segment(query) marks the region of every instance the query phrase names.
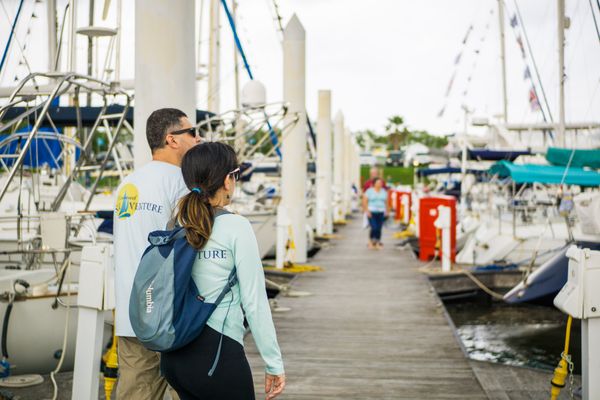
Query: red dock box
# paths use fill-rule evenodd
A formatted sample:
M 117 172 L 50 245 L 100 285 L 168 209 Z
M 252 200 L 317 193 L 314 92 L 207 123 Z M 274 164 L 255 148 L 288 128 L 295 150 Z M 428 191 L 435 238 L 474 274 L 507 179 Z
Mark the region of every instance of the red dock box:
M 426 261 L 431 259 L 435 256 L 436 248 L 436 228 L 433 224 L 438 217 L 438 206 L 445 206 L 450 207 L 451 221 L 451 262 L 455 262 L 456 250 L 456 198 L 452 196 L 445 196 L 441 195 L 439 196 L 425 197 L 420 199 L 419 206 L 419 260 Z M 442 247 L 440 243 L 438 261 L 442 259 Z M 441 231 L 440 233 L 440 242 L 441 240 Z

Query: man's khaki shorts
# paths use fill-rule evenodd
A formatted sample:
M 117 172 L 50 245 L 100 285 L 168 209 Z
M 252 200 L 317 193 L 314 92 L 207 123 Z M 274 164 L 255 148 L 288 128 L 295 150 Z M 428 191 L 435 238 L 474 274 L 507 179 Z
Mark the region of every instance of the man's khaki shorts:
M 160 354 L 156 352 L 148 350 L 134 337 L 118 337 L 118 352 L 119 374 L 117 386 L 117 400 L 162 400 L 168 385 L 166 381 L 160 374 Z M 174 390 L 170 389 L 171 398 L 174 400 L 179 400 L 179 398 Z

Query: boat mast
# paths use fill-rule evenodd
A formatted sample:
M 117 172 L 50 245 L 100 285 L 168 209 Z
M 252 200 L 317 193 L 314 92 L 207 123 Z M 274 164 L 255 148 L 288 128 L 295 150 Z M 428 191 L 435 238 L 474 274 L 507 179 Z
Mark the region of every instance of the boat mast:
M 93 73 L 93 53 L 94 49 L 93 44 L 93 36 L 89 34 L 88 38 L 87 59 L 87 75 L 92 77 Z M 95 4 L 94 0 L 89 0 L 89 5 L 88 24 L 89 28 L 94 26 L 94 8 Z M 91 92 L 88 92 L 86 99 L 86 105 L 91 107 Z
M 210 7 L 209 48 L 208 82 L 207 106 L 207 110 L 219 114 L 220 97 L 219 95 L 220 69 L 220 61 L 219 57 L 220 49 L 220 29 L 219 25 L 220 13 L 220 0 L 211 0 Z
M 76 47 L 77 13 L 77 0 L 70 0 L 70 20 L 71 24 L 70 29 L 71 29 L 69 39 L 69 53 L 68 72 L 76 72 Z
M 565 104 L 564 83 L 565 79 L 564 62 L 564 52 L 565 30 L 565 0 L 558 0 L 557 4 L 558 26 L 558 48 L 559 70 L 559 118 L 557 134 L 557 144 L 561 147 L 566 147 L 565 132 Z
M 235 99 L 236 109 L 240 109 L 240 102 L 239 79 L 239 70 L 238 51 L 234 43 L 233 49 L 234 57 L 234 67 L 235 89 Z M 234 22 L 237 26 L 237 21 L 236 14 L 238 3 L 237 5 L 237 0 L 232 0 L 232 17 Z
M 121 53 L 120 55 L 121 49 L 121 41 L 122 31 L 121 33 L 122 25 L 122 0 L 117 0 L 117 32 L 115 40 L 116 40 L 115 47 L 116 47 L 115 52 L 115 62 L 114 81 L 121 83 L 120 82 L 120 75 Z
M 47 0 L 47 12 L 48 46 L 48 72 L 55 72 L 55 65 L 57 50 L 57 33 L 56 0 Z
M 506 68 L 505 45 L 505 36 L 504 13 L 504 0 L 498 0 L 498 11 L 499 19 L 500 39 L 501 62 L 502 70 L 502 84 L 503 106 L 503 122 L 506 124 L 508 120 L 507 87 L 506 76 Z

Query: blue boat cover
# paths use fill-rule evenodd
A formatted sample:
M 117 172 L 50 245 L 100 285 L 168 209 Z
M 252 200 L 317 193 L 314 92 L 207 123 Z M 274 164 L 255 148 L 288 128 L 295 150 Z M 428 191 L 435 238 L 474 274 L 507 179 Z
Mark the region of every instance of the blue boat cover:
M 514 161 L 518 157 L 522 155 L 529 155 L 532 153 L 528 150 L 500 150 L 478 149 L 468 149 L 468 155 L 470 159 L 483 160 L 489 160 L 493 161 L 504 160 Z
M 510 178 L 516 183 L 529 183 L 560 184 L 565 174 L 566 167 L 527 164 L 517 165 L 505 160 L 496 163 L 489 169 L 488 173 L 494 175 L 498 175 L 503 178 Z M 587 186 L 600 186 L 600 174 L 594 171 L 586 170 L 581 168 L 570 167 L 566 173 L 564 184 Z
M 419 177 L 428 176 L 439 174 L 457 174 L 461 173 L 461 169 L 456 167 L 442 167 L 438 168 L 428 168 L 420 169 L 416 172 Z M 467 169 L 466 172 L 468 174 L 473 174 L 477 175 L 486 173 L 486 171 L 482 170 L 471 169 Z
M 61 106 L 51 105 L 48 112 L 50 117 L 56 126 L 61 127 L 68 127 L 77 126 L 77 108 L 70 106 Z M 80 114 L 81 122 L 84 127 L 89 127 L 93 126 L 102 108 L 103 107 L 91 106 L 84 107 L 79 108 Z M 19 116 L 27 109 L 23 107 L 12 107 L 5 112 L 4 121 L 8 121 Z M 207 111 L 200 110 L 196 110 L 196 121 L 200 122 L 215 115 Z M 122 113 L 124 109 L 123 105 L 114 104 L 107 107 L 106 114 L 113 114 Z M 131 124 L 133 124 L 134 108 L 132 106 L 128 108 L 125 119 Z M 42 126 L 47 127 L 53 127 L 46 117 L 42 122 Z M 36 115 L 29 115 L 29 124 L 34 125 Z
M 23 165 L 27 167 L 38 168 L 47 164 L 50 168 L 56 169 L 62 167 L 64 159 L 59 158 L 62 151 L 61 144 L 56 136 L 54 130 L 47 128 L 40 128 L 38 132 L 47 134 L 49 137 L 44 138 L 34 137 L 26 154 L 23 160 Z M 21 134 L 21 143 L 17 140 L 12 141 L 0 148 L 0 153 L 5 154 L 17 154 L 17 146 L 22 146 L 26 140 L 29 132 L 27 129 L 21 129 L 14 134 Z M 7 158 L 4 162 L 9 168 L 16 160 L 12 158 Z M 79 159 L 80 149 L 76 149 L 75 160 Z M 4 135 L 0 134 L 0 142 L 10 136 Z
M 547 152 L 546 158 L 552 165 L 565 166 L 569 165 L 569 159 L 571 167 L 589 167 L 595 169 L 600 169 L 600 149 L 568 149 L 564 148 L 550 147 Z

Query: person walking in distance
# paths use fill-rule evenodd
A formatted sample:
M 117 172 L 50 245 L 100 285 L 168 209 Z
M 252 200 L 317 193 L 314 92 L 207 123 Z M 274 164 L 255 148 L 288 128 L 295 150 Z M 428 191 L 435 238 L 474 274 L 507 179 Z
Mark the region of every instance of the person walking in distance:
M 244 352 L 244 316 L 247 321 L 257 348 L 266 365 L 265 378 L 265 391 L 267 400 L 273 399 L 281 393 L 285 386 L 284 368 L 266 293 L 264 272 L 256 238 L 251 224 L 245 217 L 227 212 L 223 208 L 231 202 L 240 170 L 235 152 L 228 144 L 215 142 L 199 144 L 185 155 L 182 162 L 183 178 L 190 192 L 182 198 L 178 204 L 176 218 L 178 224 L 185 229 L 187 242 L 199 252 L 192 269 L 192 277 L 201 296 L 209 303 L 215 303 L 234 269 L 237 276 L 237 282 L 219 304 L 208 320 L 206 325 L 197 338 L 183 347 L 162 354 L 161 369 L 170 385 L 176 390 L 182 400 L 244 400 L 255 399 L 252 373 Z
M 137 267 L 141 257 L 148 244 L 148 234 L 153 231 L 164 229 L 171 218 L 178 200 L 188 192 L 181 173 L 181 161 L 186 152 L 199 143 L 200 139 L 196 128 L 192 126 L 185 113 L 174 108 L 165 108 L 154 111 L 148 118 L 146 125 L 146 136 L 152 155 L 152 160 L 123 179 L 117 191 L 117 197 L 114 212 L 114 254 L 116 297 L 115 330 L 118 340 L 119 377 L 117 387 L 117 398 L 121 400 L 162 400 L 168 384 L 159 371 L 160 357 L 158 353 L 146 349 L 135 336 L 129 318 L 129 303 L 132 286 Z
M 384 247 L 381 241 L 382 228 L 386 217 L 389 213 L 389 205 L 387 199 L 387 192 L 383 186 L 383 181 L 380 177 L 373 178 L 373 186 L 365 191 L 362 203 L 364 212 L 368 218 L 370 229 L 369 240 L 368 245 L 369 249 L 380 249 Z

